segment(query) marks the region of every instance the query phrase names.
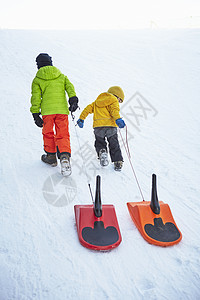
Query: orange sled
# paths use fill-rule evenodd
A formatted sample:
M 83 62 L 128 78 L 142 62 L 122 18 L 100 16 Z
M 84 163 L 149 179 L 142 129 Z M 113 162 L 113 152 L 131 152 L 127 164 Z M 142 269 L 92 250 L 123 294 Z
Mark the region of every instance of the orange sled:
M 164 247 L 173 245 L 178 243 L 182 240 L 182 235 L 177 226 L 174 220 L 169 206 L 161 201 L 159 202 L 157 197 L 156 182 L 156 176 L 157 175 L 153 174 L 152 179 L 152 193 L 151 202 L 149 201 L 135 202 L 131 202 L 127 203 L 128 209 L 132 219 L 138 229 L 145 240 L 151 244 L 159 246 L 164 246 Z

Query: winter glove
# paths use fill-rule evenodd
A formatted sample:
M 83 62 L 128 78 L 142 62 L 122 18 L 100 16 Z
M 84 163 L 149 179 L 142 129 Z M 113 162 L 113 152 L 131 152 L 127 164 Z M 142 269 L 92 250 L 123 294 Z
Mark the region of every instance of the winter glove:
M 78 106 L 78 99 L 75 95 L 74 97 L 69 98 L 69 102 L 70 106 L 69 107 L 69 111 L 74 112 L 77 110 Z
M 78 119 L 77 123 L 80 128 L 83 128 L 84 124 L 84 120 L 80 119 Z
M 124 128 L 126 125 L 123 119 L 121 118 L 120 118 L 115 121 L 118 127 L 120 128 Z
M 39 113 L 34 113 L 32 114 L 36 125 L 39 127 L 43 127 L 43 121 L 39 115 L 41 114 Z

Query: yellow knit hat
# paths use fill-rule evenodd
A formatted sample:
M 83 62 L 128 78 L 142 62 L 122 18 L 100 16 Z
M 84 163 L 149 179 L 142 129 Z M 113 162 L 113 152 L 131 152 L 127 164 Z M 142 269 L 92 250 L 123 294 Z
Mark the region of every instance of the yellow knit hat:
M 118 86 L 113 86 L 108 89 L 108 93 L 110 93 L 118 97 L 123 101 L 124 101 L 124 93 L 122 89 Z

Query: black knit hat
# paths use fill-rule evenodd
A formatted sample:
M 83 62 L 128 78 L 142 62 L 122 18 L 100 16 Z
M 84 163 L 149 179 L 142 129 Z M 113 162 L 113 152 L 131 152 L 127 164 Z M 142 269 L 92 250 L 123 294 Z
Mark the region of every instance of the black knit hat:
M 38 69 L 42 68 L 40 67 L 48 66 L 52 66 L 52 58 L 46 53 L 41 53 L 37 56 L 36 61 Z

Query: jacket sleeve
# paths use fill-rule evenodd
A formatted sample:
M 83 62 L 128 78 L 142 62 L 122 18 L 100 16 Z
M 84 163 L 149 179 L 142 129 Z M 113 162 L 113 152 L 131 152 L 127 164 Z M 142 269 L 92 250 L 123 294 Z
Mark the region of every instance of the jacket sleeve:
M 39 85 L 36 81 L 35 78 L 32 83 L 32 92 L 31 103 L 31 107 L 30 109 L 31 113 L 39 113 L 40 111 L 42 97 L 41 99 L 41 90 Z
M 90 114 L 94 112 L 94 101 L 93 103 L 89 104 L 82 112 L 80 116 L 80 119 L 85 120 L 89 113 Z
M 69 98 L 76 96 L 76 94 L 75 89 L 73 85 L 69 80 L 67 76 L 65 76 L 65 89 L 67 93 Z
M 120 112 L 119 114 L 120 109 L 118 101 L 114 101 L 111 105 L 108 106 L 108 110 L 110 114 L 114 119 L 115 120 L 119 119 L 120 117 L 121 119 Z

